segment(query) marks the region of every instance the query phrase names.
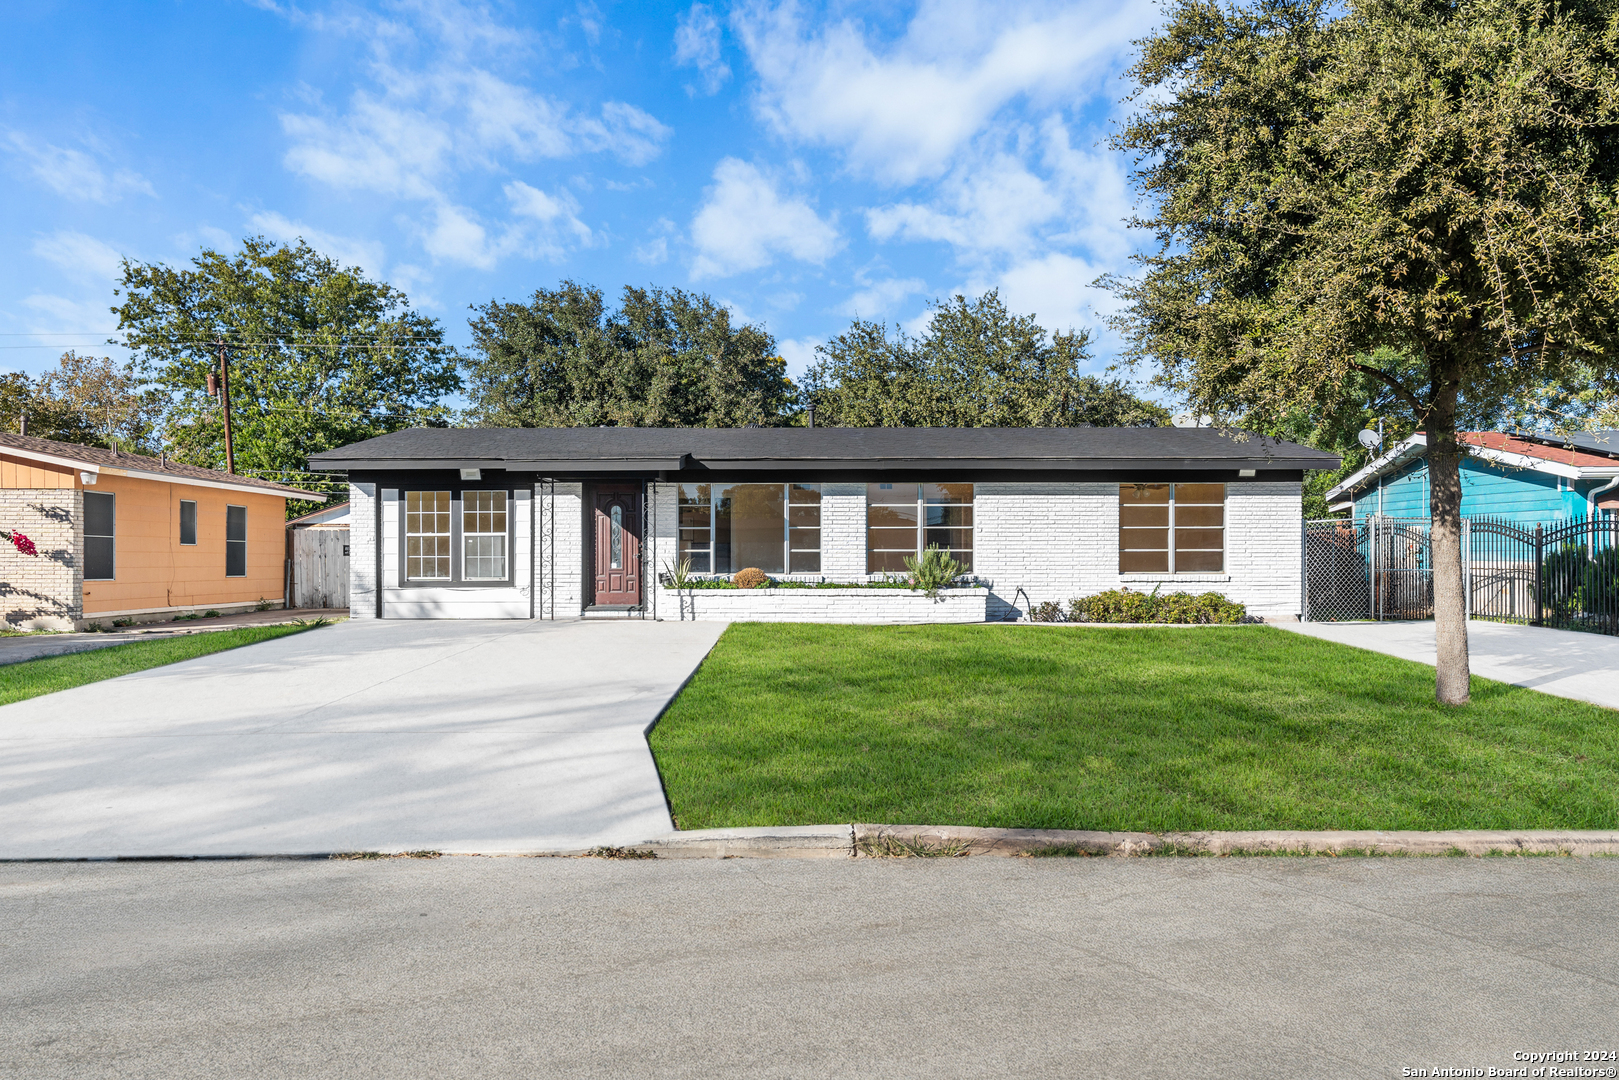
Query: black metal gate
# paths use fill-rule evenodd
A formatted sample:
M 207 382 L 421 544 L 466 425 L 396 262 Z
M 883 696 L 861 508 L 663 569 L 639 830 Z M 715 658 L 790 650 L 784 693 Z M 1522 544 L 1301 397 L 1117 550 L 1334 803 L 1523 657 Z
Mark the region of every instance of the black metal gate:
M 1594 517 L 1528 526 L 1491 518 L 1464 520 L 1462 536 L 1464 592 L 1470 617 L 1619 635 L 1619 517 Z M 1372 518 L 1358 523 L 1337 519 L 1304 522 L 1303 535 L 1302 611 L 1305 621 L 1429 619 L 1433 614 L 1431 542 L 1427 520 Z
M 1427 521 L 1410 519 L 1374 518 L 1357 523 L 1335 519 L 1305 522 L 1304 535 L 1303 609 L 1305 621 L 1382 620 L 1426 619 L 1432 617 L 1432 563 Z
M 1474 519 L 1468 523 L 1464 553 L 1469 573 L 1470 612 L 1473 617 L 1619 635 L 1619 519 L 1595 517 L 1528 526 L 1492 519 Z

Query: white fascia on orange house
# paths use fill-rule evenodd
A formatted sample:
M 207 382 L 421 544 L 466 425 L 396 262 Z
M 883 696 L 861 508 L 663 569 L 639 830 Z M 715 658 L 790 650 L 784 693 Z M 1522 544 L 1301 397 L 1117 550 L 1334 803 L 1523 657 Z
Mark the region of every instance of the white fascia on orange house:
M 195 611 L 234 612 L 283 603 L 286 574 L 285 505 L 288 498 L 325 502 L 326 496 L 267 481 L 141 455 L 0 432 L 0 528 L 23 533 L 35 542 L 38 555 L 29 557 L 6 545 L 0 552 L 0 590 L 6 624 L 15 628 L 80 629 L 91 623 L 159 621 Z

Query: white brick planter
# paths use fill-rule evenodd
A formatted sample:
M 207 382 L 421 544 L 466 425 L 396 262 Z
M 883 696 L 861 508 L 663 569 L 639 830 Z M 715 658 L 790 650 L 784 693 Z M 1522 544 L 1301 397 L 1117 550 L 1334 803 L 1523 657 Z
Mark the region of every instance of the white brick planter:
M 941 591 L 935 600 L 918 591 L 891 589 L 773 589 L 727 590 L 705 589 L 681 591 L 659 587 L 657 616 L 664 619 L 690 621 L 757 621 L 855 623 L 980 623 L 986 621 L 989 591 L 984 588 L 960 588 Z

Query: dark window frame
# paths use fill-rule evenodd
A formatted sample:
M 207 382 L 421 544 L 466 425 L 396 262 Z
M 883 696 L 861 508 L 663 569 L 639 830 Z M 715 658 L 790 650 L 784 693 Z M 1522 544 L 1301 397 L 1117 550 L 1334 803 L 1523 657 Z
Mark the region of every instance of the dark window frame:
M 183 546 L 197 546 L 198 542 L 197 526 L 198 501 L 181 499 L 179 503 L 179 544 Z M 190 507 L 190 540 L 187 539 L 187 507 Z
M 244 578 L 248 576 L 247 559 L 248 507 L 244 505 L 226 504 L 225 574 L 225 578 Z M 241 539 L 233 539 L 231 535 L 231 510 L 241 510 Z M 240 572 L 236 573 L 231 572 L 233 544 L 240 553 Z
M 470 484 L 460 486 L 452 485 L 425 486 L 397 489 L 397 587 L 409 589 L 430 588 L 511 588 L 515 586 L 516 558 L 515 530 L 518 504 L 516 496 L 519 489 L 510 485 Z M 451 578 L 411 579 L 407 576 L 408 567 L 406 510 L 409 491 L 449 491 L 451 496 L 451 556 Z M 464 492 L 505 491 L 507 502 L 507 576 L 503 579 L 467 579 L 464 575 Z
M 111 492 L 94 492 L 86 490 L 84 494 L 85 508 L 84 519 L 84 536 L 85 554 L 84 581 L 115 581 L 117 560 L 116 553 L 116 494 Z M 112 508 L 110 516 L 112 533 L 90 533 L 90 519 L 89 504 L 92 499 L 110 499 Z M 110 572 L 104 576 L 91 576 L 91 566 L 90 543 L 91 539 L 111 541 Z
M 782 571 L 765 571 L 788 578 L 821 575 L 823 486 L 820 482 L 791 480 L 774 483 L 743 480 L 726 482 L 682 481 L 675 483 L 676 507 L 676 559 L 690 558 L 693 562 L 692 573 L 703 576 L 728 576 L 744 568 L 733 565 L 727 570 L 717 570 L 718 554 L 716 536 L 718 532 L 720 499 L 715 497 L 718 490 L 727 493 L 734 487 L 777 487 L 782 489 Z M 686 510 L 707 507 L 707 525 L 686 524 Z M 794 524 L 794 510 L 813 506 L 814 525 Z M 795 541 L 802 542 L 810 529 L 815 533 L 815 547 L 793 546 Z M 726 562 L 734 565 L 734 541 L 726 541 Z M 706 501 L 696 491 L 707 488 Z M 687 488 L 693 489 L 693 498 L 687 499 Z M 803 493 L 805 497 L 794 500 L 795 493 Z M 698 546 L 699 533 L 705 542 Z M 813 569 L 802 564 L 814 562 Z

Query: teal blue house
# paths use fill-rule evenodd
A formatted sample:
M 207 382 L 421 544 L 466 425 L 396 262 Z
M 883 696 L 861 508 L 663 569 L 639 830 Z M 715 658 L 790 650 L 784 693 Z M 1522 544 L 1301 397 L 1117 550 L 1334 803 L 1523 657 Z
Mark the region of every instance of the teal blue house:
M 1469 450 L 1461 465 L 1464 518 L 1489 517 L 1527 525 L 1603 515 L 1619 517 L 1619 431 L 1598 431 L 1565 438 L 1498 432 L 1467 432 L 1460 437 Z M 1333 511 L 1350 510 L 1357 521 L 1376 515 L 1398 518 L 1429 518 L 1430 479 L 1428 473 L 1426 436 L 1419 432 L 1389 449 L 1325 494 Z

